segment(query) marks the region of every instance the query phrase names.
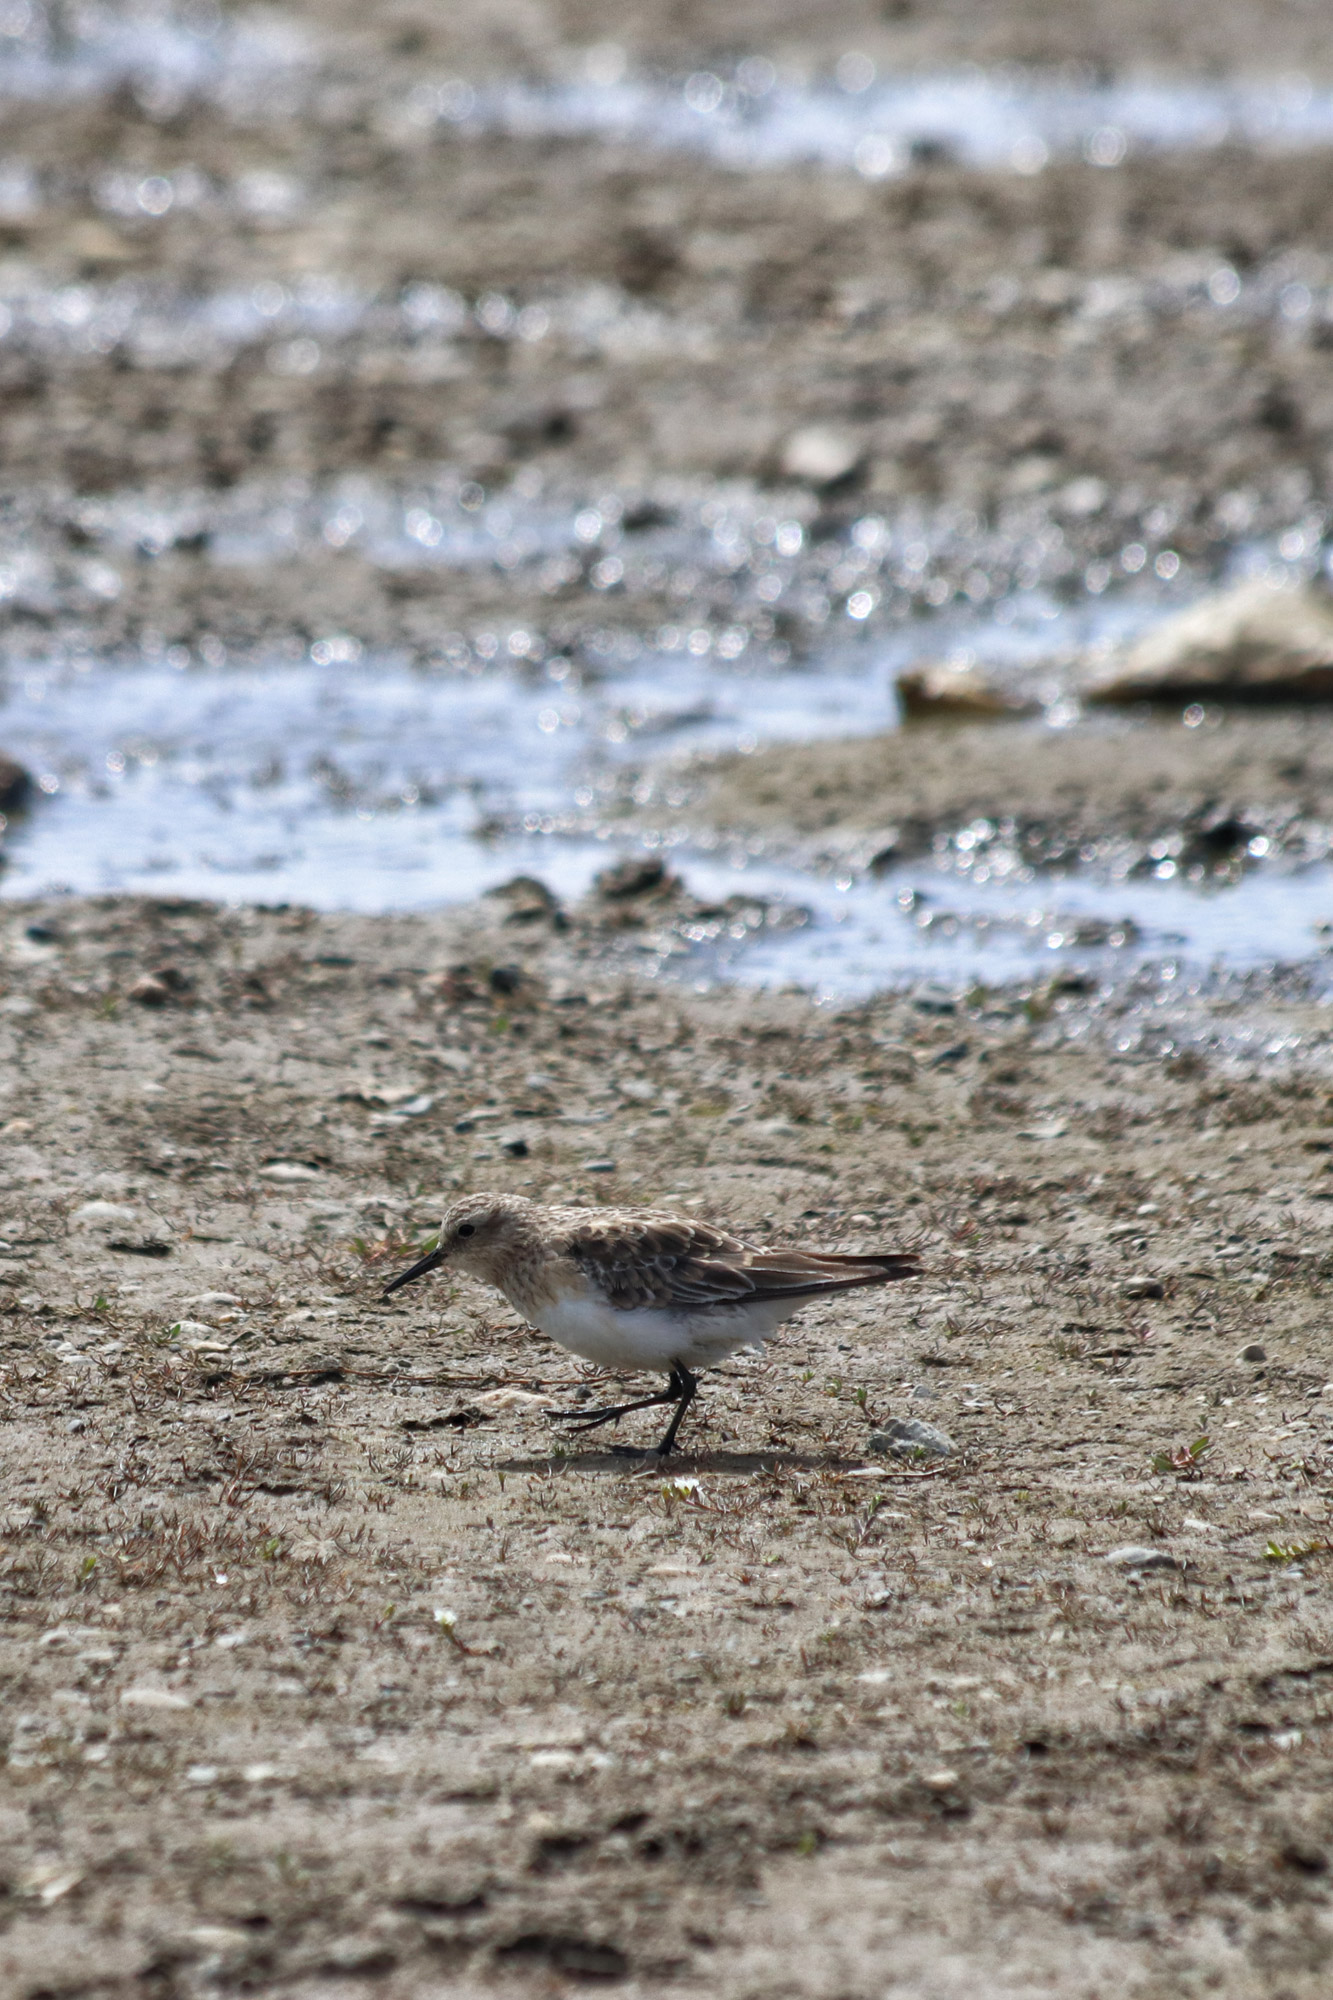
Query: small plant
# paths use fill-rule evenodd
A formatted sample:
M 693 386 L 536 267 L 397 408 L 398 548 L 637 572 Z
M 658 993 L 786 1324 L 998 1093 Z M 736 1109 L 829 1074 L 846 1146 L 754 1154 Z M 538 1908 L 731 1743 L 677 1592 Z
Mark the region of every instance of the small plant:
M 1154 1455 L 1152 1462 L 1152 1471 L 1164 1475 L 1174 1473 L 1178 1478 L 1187 1479 L 1200 1476 L 1203 1460 L 1211 1448 L 1210 1439 L 1205 1435 L 1197 1438 L 1189 1445 L 1180 1445 Z
M 1314 1556 L 1333 1553 L 1333 1544 L 1322 1537 L 1303 1542 L 1295 1542 L 1284 1545 L 1272 1540 L 1267 1543 L 1265 1550 L 1265 1561 L 1283 1564 L 1293 1563 Z
M 392 1231 L 381 1238 L 369 1240 L 360 1236 L 352 1238 L 349 1247 L 362 1263 L 372 1268 L 390 1261 L 397 1262 L 426 1255 L 438 1245 L 438 1231 L 419 1240 L 405 1233 Z

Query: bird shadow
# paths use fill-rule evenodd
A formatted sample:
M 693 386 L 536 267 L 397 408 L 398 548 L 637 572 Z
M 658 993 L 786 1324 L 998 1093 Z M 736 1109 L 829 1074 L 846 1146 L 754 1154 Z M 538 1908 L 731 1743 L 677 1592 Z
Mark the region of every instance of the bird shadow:
M 544 1454 L 498 1462 L 496 1469 L 508 1473 L 575 1473 L 690 1477 L 702 1473 L 737 1476 L 781 1471 L 836 1472 L 865 1467 L 867 1460 L 835 1453 L 804 1453 L 780 1450 L 694 1453 L 676 1450 L 667 1459 L 652 1450 L 637 1452 L 592 1451 Z

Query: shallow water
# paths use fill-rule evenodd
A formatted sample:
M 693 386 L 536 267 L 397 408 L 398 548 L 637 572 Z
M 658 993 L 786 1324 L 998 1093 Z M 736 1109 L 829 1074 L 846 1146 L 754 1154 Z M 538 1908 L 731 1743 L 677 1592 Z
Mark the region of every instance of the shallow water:
M 372 911 L 422 909 L 469 898 L 522 872 L 538 874 L 564 899 L 583 894 L 597 871 L 631 845 L 602 804 L 625 767 L 648 755 L 884 729 L 895 719 L 888 648 L 869 642 L 825 667 L 743 671 L 685 652 L 673 659 L 648 651 L 579 685 L 565 662 L 512 661 L 428 674 L 388 662 L 338 658 L 267 668 L 71 667 L 15 675 L 0 709 L 5 744 L 39 773 L 43 794 L 31 816 L 11 830 L 0 894 L 158 892 Z M 1163 956 L 1231 968 L 1315 958 L 1333 910 L 1333 880 L 1324 868 L 1259 867 L 1230 887 L 1112 878 L 1106 872 L 1034 879 L 1030 870 L 963 872 L 954 850 L 875 876 L 861 856 L 798 868 L 753 843 L 709 849 L 667 829 L 671 864 L 702 899 L 744 894 L 783 911 L 808 910 L 808 924 L 735 936 L 718 923 L 646 938 L 639 960 L 650 974 L 807 985 L 832 998 L 933 977 L 954 984 L 1037 976 L 1071 962 L 1111 973 Z
M 760 937 L 722 959 L 728 977 L 759 986 L 795 981 L 827 999 L 842 999 L 928 979 L 955 990 L 1066 974 L 1074 965 L 1099 980 L 1117 980 L 1134 967 L 1165 961 L 1191 973 L 1307 963 L 1327 949 L 1326 927 L 1333 916 L 1333 879 L 1327 870 L 1260 870 L 1236 883 L 1202 890 L 1156 881 L 1113 883 L 1087 876 L 1019 885 L 960 886 L 924 863 L 893 870 L 879 880 L 858 880 L 841 892 L 826 880 L 802 897 L 816 912 L 812 926 L 789 937 Z M 748 889 L 763 896 L 770 881 L 764 868 L 746 870 Z M 778 874 L 771 888 L 793 890 Z
M 985 71 L 977 67 L 881 77 L 866 57 L 846 53 L 829 76 L 786 75 L 762 54 L 751 54 L 729 69 L 672 77 L 631 74 L 623 51 L 604 43 L 585 53 L 580 74 L 499 82 L 427 75 L 404 90 L 395 79 L 349 75 L 332 47 L 322 46 L 306 24 L 271 10 L 229 18 L 212 0 L 145 0 L 62 9 L 34 0 L 7 0 L 0 12 L 0 97 L 46 101 L 85 97 L 129 86 L 151 115 L 169 116 L 193 99 L 207 101 L 244 123 L 271 121 L 318 102 L 324 118 L 362 116 L 368 102 L 380 104 L 386 129 L 504 132 L 514 136 L 586 136 L 623 144 L 696 152 L 720 164 L 753 169 L 809 162 L 881 179 L 943 154 L 967 165 L 1037 173 L 1053 158 L 1077 156 L 1112 169 L 1134 152 L 1205 149 L 1228 142 L 1287 149 L 1333 144 L 1333 92 L 1300 75 L 1226 80 L 1147 77 L 1102 84 L 1073 72 Z M 320 86 L 337 79 L 333 98 Z
M 368 910 L 422 908 L 468 897 L 526 870 L 573 898 L 624 843 L 615 820 L 637 766 L 681 753 L 878 730 L 894 723 L 893 674 L 916 659 L 967 658 L 1039 699 L 1053 727 L 1075 721 L 1078 665 L 1215 582 L 1257 567 L 1306 578 L 1329 565 L 1329 517 L 1314 499 L 1256 527 L 1245 494 L 1223 495 L 1210 521 L 1087 476 L 975 512 L 918 503 L 850 519 L 805 488 L 647 479 L 641 491 L 559 491 L 531 466 L 494 491 L 446 467 L 433 474 L 244 479 L 231 488 L 12 491 L 0 497 L 0 600 L 35 651 L 0 683 L 0 740 L 40 775 L 41 802 L 8 836 L 0 892 L 151 890 Z M 276 14 L 228 17 L 210 0 L 44 8 L 38 0 L 0 0 L 0 98 L 76 99 L 128 87 L 150 117 L 169 118 L 198 100 L 257 127 L 297 111 L 325 124 L 368 116 L 386 142 L 465 144 L 482 135 L 581 136 L 758 169 L 802 161 L 879 180 L 940 158 L 1027 174 L 1070 156 L 1109 170 L 1141 150 L 1333 145 L 1333 94 L 1303 79 L 1098 83 L 1076 75 L 977 71 L 878 77 L 865 58 L 845 55 L 828 76 L 796 78 L 755 54 L 725 72 L 638 76 L 605 44 L 544 80 L 417 79 L 391 62 L 355 77 L 303 27 Z M 1004 979 L 1075 961 L 1110 970 L 1175 953 L 1194 966 L 1311 959 L 1321 948 L 1326 875 L 1260 864 L 1231 888 L 1117 878 L 1111 863 L 1061 882 L 954 843 L 934 859 L 875 879 L 869 853 L 812 858 L 693 841 L 674 827 L 670 765 L 651 796 L 674 861 L 701 898 L 744 892 L 811 919 L 740 936 L 709 922 L 644 941 L 643 967 L 670 976 L 804 982 L 833 997 L 907 979 Z M 320 387 L 370 364 L 433 393 L 494 361 L 493 342 L 554 348 L 556 366 L 592 370 L 666 353 L 708 358 L 748 336 L 740 320 L 691 320 L 603 282 L 468 296 L 432 282 L 369 291 L 318 270 L 208 290 L 141 276 L 51 283 L 39 263 L 12 257 L 0 275 L 0 344 L 39 370 L 223 371 L 236 360 Z M 379 571 L 469 571 L 447 616 L 411 658 L 386 655 L 355 630 L 263 629 L 244 658 L 185 616 L 190 642 L 107 659 L 105 631 L 142 631 L 159 560 L 184 608 L 208 567 L 258 579 L 286 561 L 325 577 L 343 554 Z M 0 213 L 38 241 L 34 218 L 89 202 L 151 240 L 154 226 L 190 210 L 225 227 L 313 222 L 330 190 L 244 153 L 243 168 L 95 171 L 0 159 Z M 1155 327 L 1276 318 L 1280 343 L 1322 340 L 1333 317 L 1333 266 L 1306 251 L 1240 272 L 1202 252 L 1160 274 L 1065 275 L 1059 308 L 1089 341 L 1117 318 Z M 995 320 L 1046 300 L 1046 270 L 996 278 L 943 303 Z M 514 600 L 508 619 L 465 609 Z
M 289 104 L 292 83 L 310 68 L 312 43 L 300 24 L 273 11 L 228 19 L 214 0 L 187 0 L 181 5 L 145 0 L 129 5 L 91 4 L 73 8 L 42 5 L 42 0 L 6 0 L 0 11 L 0 96 L 49 102 L 104 94 L 128 84 L 151 114 L 168 117 L 191 99 L 207 99 L 242 116 L 277 115 Z
M 676 83 L 614 75 L 615 61 L 595 53 L 604 74 L 544 88 L 520 84 L 475 88 L 458 80 L 420 86 L 408 105 L 421 119 L 465 130 L 499 129 L 514 135 L 598 136 L 612 141 L 699 152 L 720 163 L 748 170 L 809 161 L 879 179 L 903 172 L 922 159 L 943 155 L 967 165 L 1038 173 L 1053 157 L 1082 157 L 1093 165 L 1113 169 L 1134 152 L 1205 149 L 1229 142 L 1288 149 L 1333 144 L 1333 92 L 1315 88 L 1307 78 L 1221 81 L 1150 79 L 1093 86 L 1035 73 L 989 74 L 977 69 L 878 79 L 867 60 L 852 58 L 848 81 L 789 82 L 762 59 L 744 62 L 732 76 L 704 70 Z

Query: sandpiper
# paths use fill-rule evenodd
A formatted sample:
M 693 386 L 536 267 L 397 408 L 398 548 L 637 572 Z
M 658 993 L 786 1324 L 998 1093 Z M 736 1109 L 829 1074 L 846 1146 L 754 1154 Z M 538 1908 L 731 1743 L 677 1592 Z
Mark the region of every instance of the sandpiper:
M 666 1370 L 668 1383 L 659 1394 L 621 1405 L 551 1412 L 581 1432 L 614 1422 L 635 1410 L 676 1405 L 655 1456 L 672 1452 L 682 1419 L 698 1391 L 694 1370 L 716 1365 L 739 1348 L 764 1343 L 778 1324 L 816 1296 L 916 1276 L 919 1259 L 912 1253 L 858 1255 L 790 1249 L 764 1250 L 705 1222 L 664 1212 L 541 1205 L 517 1195 L 476 1193 L 456 1201 L 443 1219 L 436 1247 L 387 1285 L 384 1297 L 447 1262 L 492 1284 L 531 1325 L 571 1352 L 610 1370 Z

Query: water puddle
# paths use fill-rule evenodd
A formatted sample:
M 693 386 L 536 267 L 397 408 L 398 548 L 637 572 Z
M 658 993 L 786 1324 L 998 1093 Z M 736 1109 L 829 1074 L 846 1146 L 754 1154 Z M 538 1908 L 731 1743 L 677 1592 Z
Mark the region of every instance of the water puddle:
M 40 102 L 67 101 L 129 87 L 150 116 L 170 117 L 192 101 L 205 101 L 243 123 L 272 122 L 313 109 L 326 124 L 374 117 L 381 130 L 407 138 L 440 127 L 462 135 L 501 132 L 520 138 L 591 138 L 633 147 L 692 152 L 720 165 L 753 170 L 809 162 L 879 180 L 943 156 L 969 166 L 1037 173 L 1052 159 L 1077 157 L 1110 169 L 1134 153 L 1206 149 L 1226 143 L 1289 149 L 1333 144 L 1333 92 L 1302 76 L 1230 80 L 1146 78 L 1106 83 L 1079 71 L 984 71 L 978 67 L 880 76 L 868 57 L 848 52 L 828 77 L 796 77 L 757 53 L 728 69 L 675 77 L 633 74 L 624 51 L 609 43 L 587 50 L 575 72 L 548 80 L 470 81 L 460 77 L 424 78 L 403 89 L 400 68 L 358 72 L 299 21 L 272 11 L 230 15 L 212 0 L 144 0 L 65 7 L 52 0 L 4 0 L 0 8 L 0 96 Z
M 673 680 L 631 668 L 584 688 L 521 662 L 432 675 L 346 658 L 269 669 L 179 670 L 166 664 L 137 670 L 33 672 L 17 677 L 0 709 L 5 746 L 37 772 L 43 796 L 29 822 L 12 830 L 1 888 L 6 895 L 160 889 L 235 899 L 294 900 L 362 910 L 419 908 L 464 899 L 522 869 L 537 867 L 560 894 L 580 894 L 607 859 L 606 837 L 541 839 L 594 794 L 579 781 L 647 744 L 683 747 L 734 743 L 745 729 L 754 685 L 739 677 L 729 685 L 701 659 Z M 893 711 L 882 673 L 865 661 L 858 671 L 774 678 L 765 726 L 770 735 L 886 725 Z
M 717 969 L 735 981 L 763 986 L 794 982 L 829 1000 L 862 997 L 887 987 L 933 983 L 952 991 L 1085 974 L 1093 991 L 1100 981 L 1117 981 L 1146 964 L 1168 963 L 1195 974 L 1219 967 L 1233 972 L 1276 965 L 1306 964 L 1328 948 L 1333 910 L 1333 881 L 1326 870 L 1285 873 L 1276 868 L 1257 871 L 1234 884 L 1200 892 L 1177 882 L 1110 883 L 1095 877 L 1075 877 L 1029 885 L 960 886 L 919 865 L 897 869 L 877 880 L 858 880 L 841 891 L 825 879 L 814 891 L 803 881 L 803 899 L 814 920 L 788 938 L 759 935 L 742 946 L 725 939 L 713 948 Z M 757 897 L 794 894 L 790 879 L 759 866 L 744 871 L 748 890 Z M 710 884 L 690 866 L 690 886 L 707 890 Z
M 381 369 L 390 357 L 414 379 L 430 385 L 466 374 L 489 344 L 553 342 L 581 358 L 626 361 L 668 351 L 707 360 L 713 348 L 709 328 L 643 305 L 614 285 L 593 281 L 519 301 L 494 290 L 469 300 L 446 286 L 416 280 L 389 294 L 371 294 L 334 275 L 314 274 L 282 283 L 274 279 L 209 293 L 139 278 L 49 286 L 36 269 L 17 262 L 0 273 L 0 336 L 10 351 L 49 359 L 108 357 L 136 369 L 221 368 L 252 349 L 263 350 L 270 372 L 290 376 L 314 376 L 330 359 L 347 368 L 368 352 Z M 109 213 L 160 218 L 178 210 L 272 216 L 304 208 L 309 195 L 299 182 L 275 173 L 248 171 L 225 186 L 190 169 L 167 175 L 104 174 L 94 184 L 95 203 Z M 33 215 L 46 201 L 45 184 L 20 159 L 0 163 L 0 219 Z
M 404 121 L 467 132 L 497 131 L 518 137 L 597 137 L 616 144 L 694 152 L 726 167 L 760 169 L 809 162 L 880 179 L 905 172 L 920 161 L 946 157 L 970 167 L 1038 172 L 1054 158 L 1081 157 L 1094 166 L 1113 169 L 1133 153 L 1207 149 L 1227 143 L 1289 149 L 1333 144 L 1333 91 L 1314 87 L 1308 78 L 1221 81 L 1152 79 L 1101 84 L 1033 73 L 989 74 L 978 69 L 880 78 L 867 58 L 844 57 L 838 80 L 788 81 L 764 58 L 747 58 L 731 74 L 703 70 L 677 82 L 628 76 L 620 51 L 603 49 L 590 56 L 591 75 L 544 87 L 517 82 L 491 86 L 452 79 L 417 85 L 404 105 Z
M 429 675 L 384 662 L 347 659 L 270 668 L 48 670 L 16 676 L 0 709 L 5 745 L 38 772 L 43 795 L 29 819 L 10 830 L 0 894 L 156 892 L 373 911 L 424 909 L 467 899 L 520 873 L 538 874 L 561 898 L 576 899 L 629 843 L 595 808 L 618 766 L 644 753 L 883 729 L 893 718 L 883 656 L 869 648 L 840 667 L 769 672 L 760 680 L 687 653 L 672 662 L 649 654 L 581 685 L 522 660 Z M 757 842 L 708 852 L 680 832 L 656 836 L 695 898 L 718 906 L 692 922 L 643 929 L 628 955 L 648 975 L 808 986 L 830 998 L 931 979 L 954 986 L 1041 976 L 1073 964 L 1107 976 L 1164 956 L 1194 966 L 1310 961 L 1324 948 L 1333 895 L 1327 871 L 1259 865 L 1231 886 L 1199 889 L 1178 880 L 961 872 L 954 851 L 878 874 L 849 864 L 816 872 L 777 861 Z M 729 897 L 754 904 L 758 926 L 722 909 Z
M 277 116 L 291 106 L 293 88 L 310 66 L 312 44 L 299 24 L 271 13 L 228 17 L 213 0 L 186 0 L 182 6 L 142 0 L 130 5 L 89 4 L 72 7 L 32 0 L 4 0 L 0 7 L 0 96 L 42 102 L 78 99 L 129 87 L 149 114 L 168 118 L 192 100 L 205 100 L 237 116 Z

